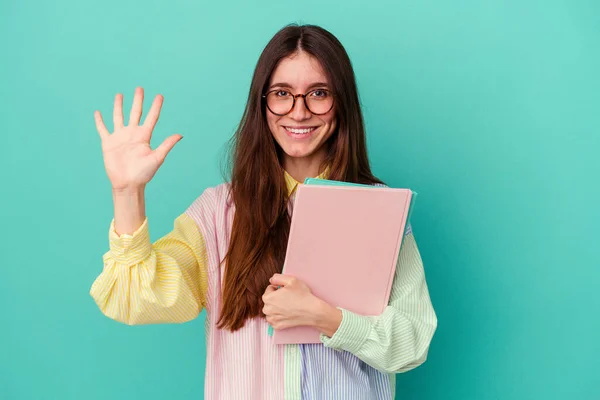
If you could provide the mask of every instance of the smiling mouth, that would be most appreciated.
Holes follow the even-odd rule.
[[[284,127],[284,129],[290,133],[298,135],[311,133],[312,132],[318,128],[316,127],[303,128],[297,129],[299,128]]]

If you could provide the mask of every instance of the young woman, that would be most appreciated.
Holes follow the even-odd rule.
[[[172,135],[153,151],[149,143],[162,106],[162,97],[157,95],[144,122],[140,125],[144,90],[136,89],[128,126],[124,125],[121,94],[116,95],[114,107],[114,132],[110,135],[99,112],[95,112],[96,125],[101,138],[105,167],[113,189],[114,217],[109,230],[109,251],[103,255],[104,268],[89,291],[104,315],[126,324],[181,323],[197,317],[201,310],[206,309],[207,355],[205,398],[234,400],[329,399],[391,399],[394,395],[394,374],[415,368],[424,362],[438,322],[429,295],[421,259],[412,231],[408,230],[400,253],[389,305],[380,316],[362,316],[333,306],[314,296],[302,281],[280,274],[285,254],[295,189],[308,176],[368,184],[382,183],[371,173],[366,148],[363,122],[352,65],[342,45],[331,33],[315,25],[283,27],[269,42],[257,62],[244,115],[235,136],[231,182],[204,191],[175,221],[173,230],[152,244],[145,214],[144,189],[181,135]],[[268,323],[278,330],[301,325],[311,325],[321,331],[322,344],[275,346],[268,332]]]

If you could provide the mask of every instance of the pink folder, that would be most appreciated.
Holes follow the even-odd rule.
[[[307,284],[315,295],[335,307],[341,307],[361,315],[380,315],[387,305],[413,192],[408,189],[396,189],[380,187],[331,186],[304,185],[298,186],[295,200],[283,273],[299,278]],[[294,344],[321,343],[319,332],[311,327],[295,327],[274,332],[273,336],[275,344]]]

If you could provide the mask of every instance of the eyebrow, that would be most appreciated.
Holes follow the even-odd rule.
[[[289,83],[281,82],[280,83],[276,83],[271,85],[268,89],[272,89],[275,87],[291,88],[293,87]],[[316,82],[307,87],[307,91],[308,91],[316,87],[328,87],[328,84],[323,82]]]

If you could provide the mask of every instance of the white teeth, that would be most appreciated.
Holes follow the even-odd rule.
[[[303,134],[308,133],[312,131],[317,128],[301,129],[295,129],[286,127],[285,129],[292,133],[299,134]]]

